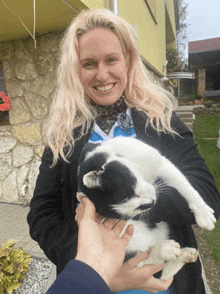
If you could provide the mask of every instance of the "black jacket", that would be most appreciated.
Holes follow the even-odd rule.
[[[54,168],[49,168],[53,160],[53,155],[50,149],[46,148],[42,157],[42,162],[33,197],[30,204],[30,211],[27,218],[30,228],[30,234],[33,239],[37,241],[47,257],[57,266],[57,274],[61,272],[71,259],[76,256],[77,242],[77,225],[74,219],[76,206],[77,202],[76,198],[77,184],[77,170],[79,158],[82,148],[89,139],[91,128],[88,133],[80,139],[76,141],[74,151],[68,159],[70,163],[67,163],[60,159]],[[146,115],[132,108],[132,116],[136,134],[138,139],[156,148],[174,164],[178,167],[209,206],[214,209],[216,219],[218,219],[220,211],[220,197],[213,177],[210,173],[204,161],[200,155],[193,140],[192,134],[175,113],[172,115],[171,125],[181,136],[174,136],[163,133],[159,135],[149,124],[145,132]],[[195,223],[195,219],[184,198],[174,188],[168,187],[163,195],[158,199],[156,204],[150,214],[150,221],[155,222],[165,221],[169,223],[171,228],[171,238],[176,240],[183,247],[192,247],[197,248],[195,237],[191,225]],[[175,294],[205,294],[203,282],[201,275],[201,265],[198,258],[197,262],[185,265],[176,275],[172,284],[172,288]],[[74,135],[77,137],[77,130]]]

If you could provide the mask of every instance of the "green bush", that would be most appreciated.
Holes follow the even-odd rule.
[[[24,278],[25,274],[28,270],[28,263],[31,259],[29,254],[25,253],[23,253],[23,248],[19,248],[16,252],[13,248],[16,241],[17,240],[11,239],[6,242],[0,249],[0,294],[7,294],[5,293],[11,294],[14,290],[19,288]]]
[[[202,95],[198,94],[196,95],[196,99],[200,100],[204,97]]]

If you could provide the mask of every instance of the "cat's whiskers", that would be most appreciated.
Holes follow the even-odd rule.
[[[167,186],[163,180],[159,180],[161,181],[156,182],[154,185],[155,190],[157,194],[160,192],[164,192],[169,191],[169,187]]]
[[[155,185],[158,178],[156,175],[151,181],[150,183],[153,185]]]

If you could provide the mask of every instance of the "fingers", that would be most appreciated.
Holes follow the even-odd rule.
[[[165,264],[163,262],[162,264],[156,265],[151,265],[153,264],[149,265],[146,265],[146,267],[150,267],[148,270],[149,273],[149,269],[152,275],[160,271],[164,268]]]
[[[120,235],[124,228],[127,223],[127,221],[119,220],[112,219],[114,222],[112,228],[112,229],[118,237],[119,235],[120,237]],[[129,233],[131,229],[129,229],[128,231]],[[127,232],[126,234],[128,234]],[[132,234],[133,236],[133,233]]]
[[[147,258],[149,255],[150,251],[146,251],[148,252],[142,252],[137,255],[129,260],[127,263],[128,264],[130,268],[132,268],[136,267],[138,263],[146,259],[147,259]]]
[[[104,217],[102,216],[97,213],[96,214],[96,221],[97,223],[101,223]]]
[[[90,199],[86,197],[82,197],[81,200],[85,207],[84,217],[88,219],[90,219],[94,221],[95,221],[96,213],[96,209],[94,205],[90,200]]]
[[[102,223],[103,225],[109,229],[113,229],[117,236],[119,236],[125,226],[127,222],[127,221],[120,220],[120,221],[114,218],[106,218],[106,219],[102,216],[96,213],[96,222],[100,224]]]
[[[163,281],[159,279],[157,279],[153,277],[151,277],[147,282],[148,285],[150,285],[150,287],[152,290],[152,293],[157,293],[157,291],[162,291],[163,292],[167,290],[172,283],[173,279],[173,277],[168,280],[164,281]],[[157,289],[158,290],[155,292],[153,292],[153,290]]]
[[[130,224],[126,229],[126,230],[121,239],[125,245],[126,246],[127,246],[132,238],[134,231],[134,226]]]
[[[102,224],[106,227],[110,229],[112,229],[114,225],[117,220],[118,219],[110,218],[104,218],[104,217],[97,214],[96,215],[96,222],[100,224]]]
[[[96,215],[96,210],[94,204],[86,197],[85,196],[81,197],[81,201],[79,205],[76,210],[76,214],[75,219],[76,220],[78,225],[79,225],[83,217],[85,219],[90,219],[94,221],[95,221]]]
[[[77,208],[76,210],[76,214],[75,219],[75,221],[76,219],[78,226],[82,219],[82,218],[87,219],[92,219],[92,220],[97,222],[97,223],[101,224],[104,217],[100,216],[99,214],[95,213],[95,207],[93,203],[86,196],[82,196],[80,199],[80,203]],[[128,221],[118,221],[117,223],[117,219],[111,218],[107,218],[103,223],[105,227],[114,231],[117,236],[119,236],[127,222]],[[130,232],[133,230],[130,228],[126,234],[126,239],[128,239],[127,234],[134,234]]]
[[[84,196],[87,196],[82,192],[77,192],[76,195],[78,201],[81,202],[81,198]]]

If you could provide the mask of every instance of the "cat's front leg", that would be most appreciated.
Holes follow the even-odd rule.
[[[188,247],[181,249],[181,254],[174,260],[167,261],[163,270],[162,271],[161,280],[167,280],[172,277],[187,263],[195,262],[197,260],[198,256],[198,251],[194,248],[186,248]]]
[[[196,221],[199,226],[208,230],[213,230],[215,226],[216,220],[214,216],[214,210],[210,207],[201,199],[194,199],[194,201],[190,201],[189,206],[191,210],[194,214]]]
[[[164,157],[162,162],[160,171],[158,176],[162,178],[166,184],[171,186],[175,188],[185,199],[188,203],[189,207],[194,214],[196,221],[199,226],[208,230],[213,230],[216,222],[213,209],[208,206],[199,194],[190,183],[185,176],[181,173],[179,169],[174,166],[169,160]]]
[[[176,242],[173,240],[168,240],[164,242],[156,245],[152,247],[151,251],[147,259],[141,262],[136,266],[141,267],[144,265],[151,264],[160,264],[164,262],[166,260],[172,260],[177,258],[181,253],[180,245]]]

